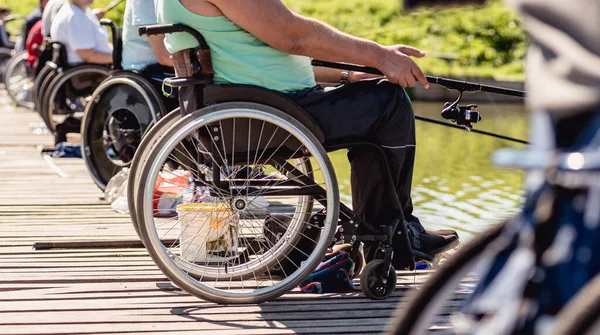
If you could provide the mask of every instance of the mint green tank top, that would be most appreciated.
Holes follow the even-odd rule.
[[[161,24],[181,23],[191,27],[202,33],[211,49],[212,62],[215,74],[214,82],[218,84],[245,84],[254,85],[286,93],[302,90],[316,85],[314,75],[310,61],[308,57],[287,54],[269,46],[240,27],[224,16],[211,17],[198,15],[189,11],[177,0],[156,0],[157,21]],[[184,33],[168,34],[165,39],[165,44],[168,51],[174,53],[184,49],[196,47],[198,43],[191,35]]]

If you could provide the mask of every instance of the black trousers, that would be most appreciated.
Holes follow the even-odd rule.
[[[351,167],[351,177],[353,208],[354,212],[359,215],[370,225],[376,227],[389,224],[392,220],[397,219],[414,222],[419,220],[412,215],[413,207],[410,195],[416,146],[414,113],[411,102],[404,89],[385,80],[376,79],[351,83],[326,91],[319,87],[309,89],[288,95],[313,116],[325,134],[325,148],[355,142],[370,142],[378,144],[383,150],[385,159],[381,159],[381,153],[367,146],[357,146],[349,148],[348,155]],[[386,168],[391,172],[391,181],[384,172]],[[393,192],[388,192],[389,187],[393,187]]]

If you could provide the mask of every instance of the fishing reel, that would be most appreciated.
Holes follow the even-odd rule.
[[[441,113],[441,115],[444,119],[453,121],[458,125],[464,126],[468,130],[472,130],[474,123],[479,123],[482,119],[481,115],[479,111],[477,111],[477,104],[472,104],[465,106],[460,106],[460,101],[462,97],[462,91],[459,91],[459,96],[457,100],[453,103],[447,102],[444,104],[444,108]]]

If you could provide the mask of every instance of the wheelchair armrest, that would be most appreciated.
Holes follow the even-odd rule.
[[[163,80],[164,85],[169,87],[178,88],[199,85],[208,85],[212,83],[213,75],[197,75],[190,77],[179,77],[167,78]]]
[[[121,34],[118,27],[113,23],[115,22],[105,18],[100,20],[100,24],[109,28],[111,32],[112,37],[113,51],[112,55],[113,60],[112,69],[115,70],[122,70],[122,48],[123,50]]]

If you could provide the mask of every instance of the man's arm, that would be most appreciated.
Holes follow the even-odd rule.
[[[206,0],[214,5],[235,23],[272,47],[288,53],[301,55],[331,61],[351,63],[375,67],[382,71],[390,81],[405,87],[414,85],[417,80],[424,86],[429,87],[424,74],[416,64],[409,56],[420,58],[426,55],[419,50],[411,47],[400,45],[386,47],[372,41],[355,37],[340,31],[317,20],[303,17],[291,11],[279,0]],[[187,8],[193,10],[193,3]]]
[[[112,54],[108,53],[104,53],[96,51],[92,48],[93,49],[81,49],[75,50],[78,55],[82,58],[85,63],[100,64],[111,64],[113,59],[112,58]]]
[[[323,67],[312,67],[315,75],[315,80],[320,83],[333,84],[340,84],[342,77],[341,70]],[[349,71],[348,76],[348,82],[354,82],[365,79],[380,78],[383,76],[378,75],[374,75],[366,73],[353,71]]]
[[[151,47],[158,61],[161,65],[166,66],[173,67],[173,63],[169,53],[164,45],[164,35],[151,35],[153,36],[148,36],[148,40]]]

